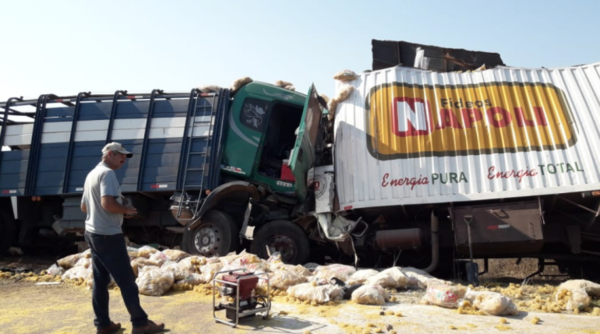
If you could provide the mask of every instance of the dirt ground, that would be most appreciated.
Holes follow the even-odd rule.
[[[568,334],[573,333],[600,334],[600,317],[587,314],[582,315],[542,313],[521,311],[517,316],[501,317],[458,314],[457,310],[417,304],[424,292],[417,290],[395,293],[397,301],[381,306],[366,306],[344,301],[336,305],[326,306],[312,306],[287,302],[285,297],[277,297],[272,301],[271,319],[263,320],[261,316],[243,320],[236,329],[214,321],[212,310],[212,297],[192,291],[170,292],[160,297],[140,296],[143,306],[152,320],[166,323],[168,333],[288,333],[356,334],[379,333],[491,333],[499,332],[526,333],[553,333]],[[55,285],[41,285],[23,280],[5,279],[0,281],[0,333],[20,334],[31,333],[57,334],[62,333],[94,333],[90,290],[83,287],[62,283]],[[0,268],[22,271],[30,270],[38,272],[52,264],[52,258],[18,256],[0,258]],[[505,273],[510,272],[510,280],[520,281],[535,268],[535,262],[525,262],[524,269],[513,268],[514,260],[493,264],[502,269],[497,272],[491,272],[481,277],[483,282],[507,279]],[[131,333],[132,328],[119,291],[111,290],[111,313],[113,321],[120,322],[125,328],[119,333]],[[541,321],[536,325],[530,321],[537,316]],[[393,311],[394,315],[380,315],[386,311]],[[218,318],[224,318],[224,312],[217,312]]]
[[[204,333],[252,333],[256,332],[273,333],[376,333],[380,327],[383,333],[390,333],[386,328],[390,324],[397,333],[490,333],[504,331],[516,333],[600,333],[600,318],[588,315],[575,315],[520,312],[517,316],[505,317],[507,324],[501,324],[501,317],[468,315],[459,315],[456,311],[433,306],[417,305],[410,302],[388,303],[384,306],[365,306],[347,302],[332,306],[310,306],[286,303],[283,297],[277,297],[273,302],[270,321],[259,317],[243,320],[237,328],[215,323],[212,313],[212,298],[192,291],[181,292],[172,292],[160,297],[141,296],[142,305],[153,320],[167,323],[167,333]],[[15,282],[3,279],[0,283],[0,333],[26,334],[94,333],[90,290],[62,283],[57,285],[36,285],[32,282]],[[112,289],[110,306],[113,321],[121,322],[125,329],[119,333],[131,333],[131,326],[119,292]],[[394,315],[379,315],[384,309],[402,313],[401,317]],[[535,315],[542,321],[535,326],[530,321]],[[224,317],[224,312],[217,312],[220,318]]]

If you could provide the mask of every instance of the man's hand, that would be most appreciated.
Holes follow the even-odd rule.
[[[128,216],[137,214],[137,210],[133,206],[129,204],[125,205],[120,204],[115,198],[114,196],[103,196],[101,200],[102,208],[111,213],[116,214],[123,214]]]
[[[126,204],[125,207],[124,218],[131,218],[137,215],[137,209],[130,204]]]

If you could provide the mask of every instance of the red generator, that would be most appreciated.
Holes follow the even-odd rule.
[[[261,312],[263,319],[267,319],[271,304],[269,299],[270,289],[268,278],[265,273],[257,274],[240,269],[223,271],[216,273],[213,279],[213,316],[216,322],[227,324],[236,327],[241,319],[254,316]],[[266,295],[260,295],[256,293],[256,288],[260,279],[267,281],[267,291]],[[222,299],[227,298],[227,302],[220,301],[217,306],[216,299],[216,294],[218,290],[220,292]],[[230,321],[216,317],[216,312],[225,310],[225,317]],[[226,273],[221,278],[217,278],[224,273]]]

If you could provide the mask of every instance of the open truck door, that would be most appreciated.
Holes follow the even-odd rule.
[[[295,144],[289,159],[289,165],[295,178],[295,191],[297,196],[300,201],[305,201],[308,189],[307,180],[307,172],[314,166],[318,159],[319,155],[325,147],[325,142],[323,137],[325,124],[324,123],[325,117],[324,112],[326,112],[324,100],[319,95],[313,83],[308,92],[300,124],[297,130],[297,135]]]

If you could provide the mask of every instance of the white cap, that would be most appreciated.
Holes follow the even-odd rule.
[[[110,151],[117,152],[123,154],[124,154],[128,157],[126,158],[130,158],[134,155],[133,154],[125,149],[121,143],[116,142],[112,142],[110,143],[105,145],[103,149],[102,148],[102,153],[105,154]]]

